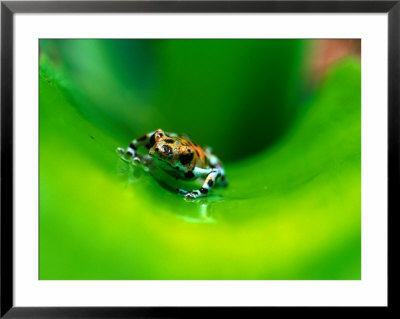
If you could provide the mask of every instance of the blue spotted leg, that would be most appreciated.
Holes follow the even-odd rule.
[[[121,155],[122,159],[126,161],[133,161],[138,163],[142,163],[146,165],[151,161],[150,157],[147,155],[144,156],[139,154],[137,151],[139,147],[146,147],[144,148],[149,149],[154,145],[155,141],[155,131],[153,131],[133,140],[126,149],[121,148],[117,148],[117,152]]]
[[[227,181],[223,167],[219,163],[218,159],[214,156],[217,162],[213,165],[216,167],[208,169],[196,168],[193,171],[193,173],[196,178],[199,177],[206,178],[202,186],[199,190],[193,190],[188,192],[180,190],[181,192],[185,193],[185,198],[190,198],[192,199],[200,197],[206,196],[212,187],[219,183],[220,186],[227,186]]]

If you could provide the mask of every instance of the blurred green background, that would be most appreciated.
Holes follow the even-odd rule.
[[[39,279],[361,279],[361,67],[359,57],[348,50],[343,54],[343,44],[334,40],[169,40],[40,40],[40,134]],[[224,163],[230,184],[226,190],[215,190],[205,199],[189,201],[165,189],[150,176],[122,162],[114,151],[118,147],[126,147],[131,140],[157,128],[187,134],[199,144],[211,146]]]

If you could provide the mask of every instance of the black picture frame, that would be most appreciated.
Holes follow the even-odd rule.
[[[281,13],[301,12],[316,13],[388,13],[388,19],[388,135],[388,235],[388,246],[390,252],[393,233],[393,216],[399,212],[399,159],[400,130],[399,126],[400,110],[400,0],[389,1],[266,1],[259,1],[1,1],[1,279],[0,316],[8,318],[116,318],[157,317],[204,317],[210,315],[222,316],[233,315],[252,316],[253,310],[265,314],[274,311],[289,312],[298,316],[310,311],[327,311],[326,307],[319,308],[315,307],[239,307],[235,308],[223,307],[76,307],[15,307],[13,301],[13,53],[13,32],[14,14],[19,13],[108,13],[131,12],[187,13],[212,12],[258,12]],[[373,312],[377,311],[386,313],[393,308],[394,302],[391,291],[392,285],[388,279],[388,307],[369,308],[347,307],[345,311],[354,314],[363,311]],[[393,268],[391,255],[388,254],[389,271]],[[334,316],[341,307],[329,309]],[[388,277],[393,279],[391,270]]]

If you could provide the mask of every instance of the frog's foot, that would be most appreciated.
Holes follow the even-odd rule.
[[[200,196],[200,192],[198,190],[194,190],[192,191],[191,191],[186,194],[185,193],[185,198],[190,199],[195,199],[199,197]]]
[[[132,160],[132,156],[133,154],[122,148],[117,148],[117,150],[116,150],[118,154],[119,154],[121,159],[126,162],[130,162]]]
[[[206,196],[206,195],[208,191],[206,189],[202,188],[199,190],[193,190],[185,194],[185,198],[195,199],[197,198]]]
[[[124,148],[117,148],[117,152],[120,156],[123,161],[127,162],[131,162],[134,164],[138,164],[143,163],[145,166],[147,163],[148,159],[143,157],[136,153],[133,154],[132,151],[123,149]]]
[[[116,150],[118,154],[122,156],[126,154],[126,153],[125,149],[118,147]]]

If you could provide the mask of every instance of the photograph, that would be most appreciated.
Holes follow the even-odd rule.
[[[42,38],[38,40],[39,60],[39,118],[39,280],[361,280],[361,39],[264,39],[234,38],[140,39]]]

